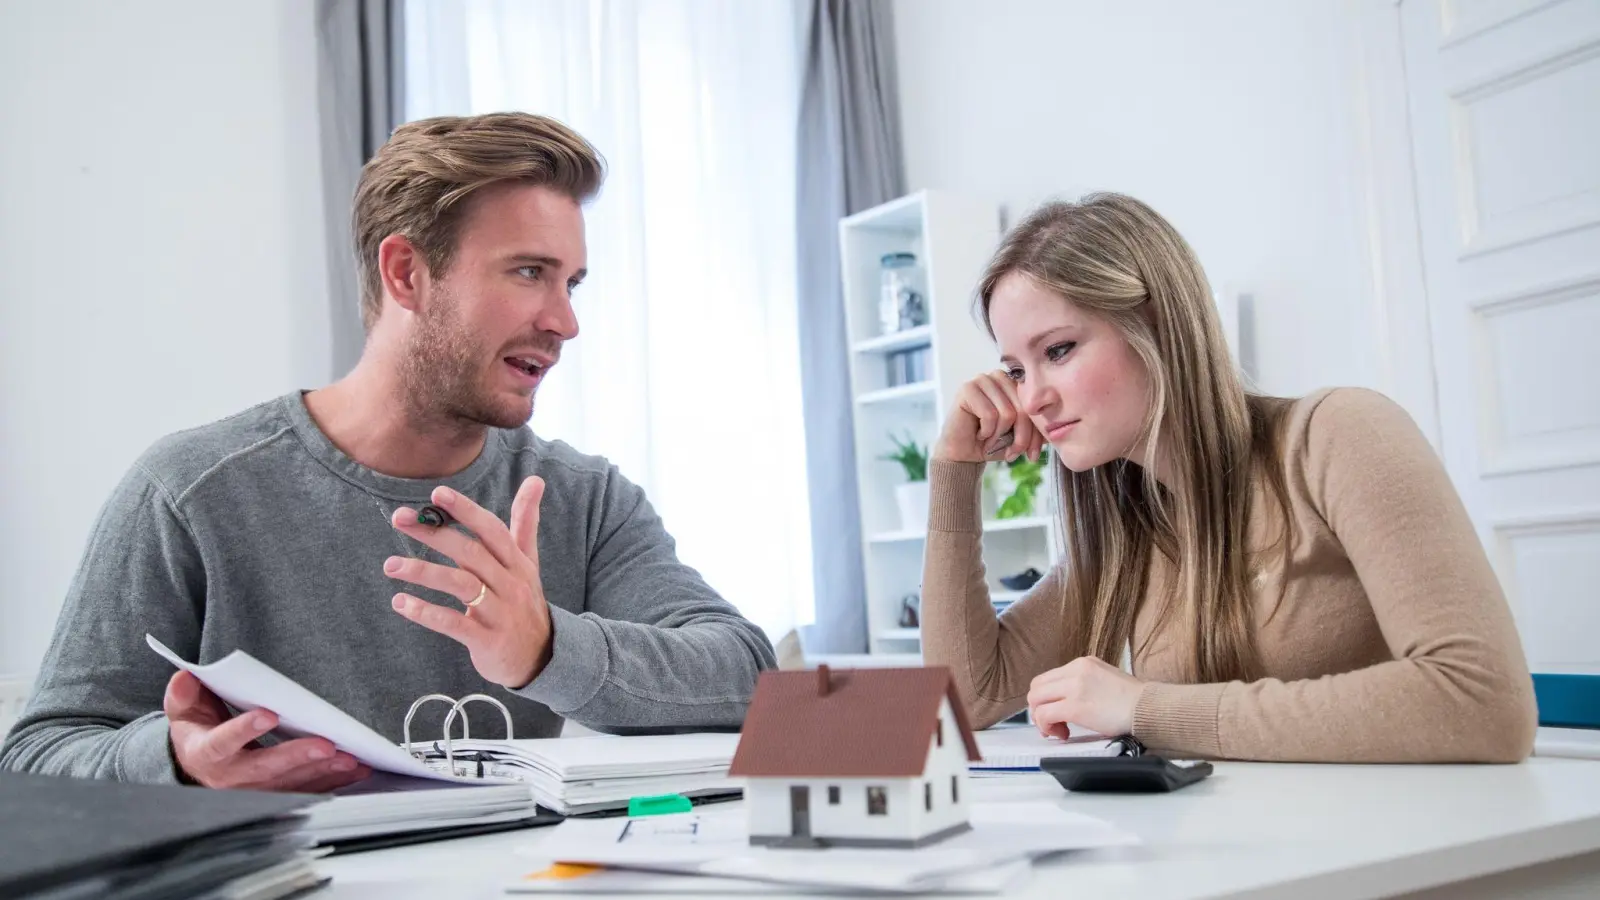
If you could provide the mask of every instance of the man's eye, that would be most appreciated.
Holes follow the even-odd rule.
[[[537,280],[542,273],[544,267],[536,265],[521,266],[515,271],[521,276],[530,280]]]
[[[1076,342],[1063,342],[1049,347],[1046,351],[1046,358],[1052,362],[1058,362],[1063,358],[1076,346]]]

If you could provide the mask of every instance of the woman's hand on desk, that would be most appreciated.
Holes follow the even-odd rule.
[[[393,516],[394,528],[457,562],[456,568],[410,558],[390,557],[384,568],[389,577],[452,594],[467,607],[464,613],[445,608],[404,593],[395,594],[393,608],[411,621],[461,643],[468,650],[476,670],[486,679],[512,689],[525,687],[551,659],[552,623],[540,576],[537,541],[544,480],[532,476],[521,485],[512,506],[510,527],[469,499],[445,487],[434,489],[431,499],[479,539],[475,540],[452,528],[421,525],[413,508],[401,507]]]
[[[1031,719],[1043,734],[1064,739],[1068,737],[1068,722],[1075,723],[1108,736],[1126,735],[1132,732],[1134,711],[1143,687],[1143,682],[1096,657],[1080,657],[1065,665],[1045,672],[1033,679],[1027,699]]]

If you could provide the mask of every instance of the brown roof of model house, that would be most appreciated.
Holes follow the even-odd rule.
[[[948,698],[960,733],[944,737],[964,743],[968,760],[976,761],[982,758],[952,676],[947,667],[831,669],[823,665],[814,670],[769,670],[761,673],[729,772],[731,776],[825,777],[914,777],[922,774],[935,729],[940,701]]]

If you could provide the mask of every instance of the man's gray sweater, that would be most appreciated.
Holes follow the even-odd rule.
[[[136,462],[102,509],[60,617],[30,704],[0,750],[0,768],[149,782],[176,780],[161,701],[173,669],[144,643],[147,631],[189,660],[212,662],[240,648],[397,742],[405,713],[419,695],[486,693],[509,705],[518,737],[554,737],[564,717],[606,731],[739,726],[759,671],[776,665],[768,638],[677,559],[672,541],[642,491],[603,460],[537,437],[528,429],[490,430],[483,451],[465,471],[439,481],[383,476],[343,455],[316,426],[298,391],[219,422],[162,439]],[[463,646],[401,618],[389,604],[398,589],[459,609],[455,598],[385,577],[381,566],[391,554],[451,562],[390,527],[397,506],[425,504],[434,486],[448,485],[507,521],[517,487],[531,474],[546,479],[538,540],[541,573],[554,627],[551,662],[528,686],[513,692],[487,682],[475,671]],[[447,706],[429,703],[413,721],[412,738],[437,736]],[[474,737],[504,737],[497,711],[469,705]]]

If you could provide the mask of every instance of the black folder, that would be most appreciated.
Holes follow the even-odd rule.
[[[321,800],[310,795],[120,783],[112,781],[0,772],[0,897],[15,898],[48,892],[54,897],[180,897],[198,895],[238,877],[292,860],[306,848],[303,809]]]

